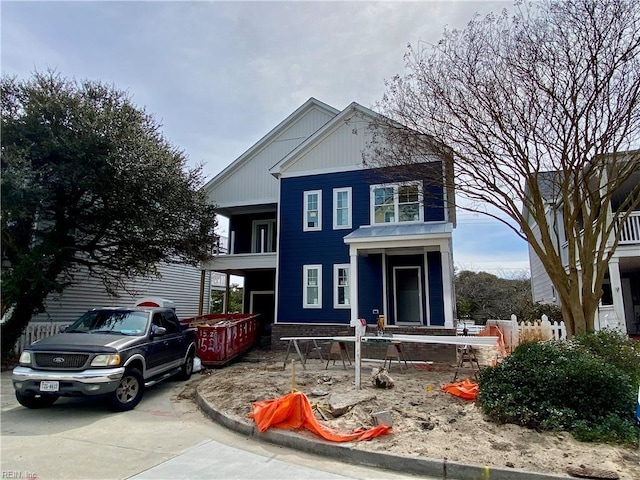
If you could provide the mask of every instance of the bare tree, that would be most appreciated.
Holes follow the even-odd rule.
[[[640,135],[640,10],[634,2],[595,0],[571,0],[559,2],[546,0],[534,4],[517,2],[514,12],[473,18],[464,30],[446,30],[439,44],[409,47],[405,57],[407,73],[392,78],[377,109],[389,119],[376,125],[372,143],[364,162],[376,166],[402,166],[407,169],[420,169],[420,159],[441,149],[441,141],[453,149],[455,187],[461,208],[491,216],[509,226],[515,234],[528,241],[545,268],[558,293],[568,330],[572,333],[591,331],[609,262],[619,238],[616,225],[627,218],[640,202],[640,153],[637,149]],[[563,260],[559,246],[568,245],[568,256]],[[613,238],[613,245],[606,246],[607,238]]]

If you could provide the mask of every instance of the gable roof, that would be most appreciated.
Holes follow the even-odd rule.
[[[209,192],[213,187],[222,182],[234,173],[242,166],[251,160],[252,157],[276,138],[281,133],[296,122],[296,121],[311,109],[316,108],[332,117],[338,114],[340,111],[312,97],[302,105],[270,131],[251,147],[241,155],[206,184],[203,188],[205,192]]]
[[[269,171],[274,177],[279,178],[288,170],[307,152],[311,150],[331,134],[341,127],[345,125],[349,118],[358,115],[371,118],[372,120],[380,116],[379,114],[353,101],[352,103],[336,115],[329,121],[312,135],[299,145],[272,167]],[[351,167],[357,167],[353,163]]]
[[[209,202],[215,205],[219,214],[225,216],[230,214],[229,208],[254,210],[273,209],[277,203],[279,187],[278,180],[269,174],[269,168],[276,163],[336,115],[339,111],[313,98],[312,97],[251,147],[205,185],[203,189]]]

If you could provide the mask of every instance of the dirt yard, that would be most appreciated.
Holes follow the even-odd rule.
[[[568,433],[541,433],[513,425],[497,425],[487,421],[473,401],[462,400],[441,391],[439,386],[452,381],[454,370],[453,365],[422,365],[401,370],[396,362],[388,372],[395,384],[389,389],[375,387],[370,380],[373,367],[382,367],[381,363],[362,362],[361,391],[354,389],[355,369],[348,366],[346,371],[339,360],[325,371],[325,363],[317,359],[309,359],[306,371],[296,362],[294,384],[290,362],[283,370],[284,353],[253,351],[238,362],[224,368],[203,370],[200,374],[208,376],[198,387],[201,395],[223,412],[251,422],[247,417],[255,401],[277,398],[291,391],[292,387],[305,393],[313,404],[328,404],[331,394],[345,394],[364,399],[346,413],[333,419],[329,414],[316,413],[318,419],[338,432],[348,432],[357,428],[375,426],[372,413],[390,410],[393,426],[392,433],[369,441],[350,444],[355,448],[401,455],[433,458],[472,464],[558,474],[566,474],[566,468],[582,466],[616,472],[622,480],[640,480],[640,451],[611,446],[579,443]]]

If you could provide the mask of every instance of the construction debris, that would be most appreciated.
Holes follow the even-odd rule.
[[[372,369],[371,381],[374,386],[380,388],[392,388],[395,382],[389,375],[387,369],[376,367]]]

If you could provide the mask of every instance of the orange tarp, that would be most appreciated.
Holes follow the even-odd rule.
[[[452,395],[457,396],[464,399],[471,400],[475,400],[478,394],[479,388],[477,383],[471,382],[468,378],[463,381],[449,384],[442,385],[441,390]]]
[[[314,416],[311,405],[307,397],[301,392],[294,392],[276,399],[253,402],[253,411],[247,416],[254,419],[261,433],[272,427],[286,429],[300,429],[305,428],[329,441],[342,442],[357,440],[359,441],[366,440],[391,432],[391,427],[384,424],[368,429],[358,429],[350,433],[338,433],[320,423]]]

